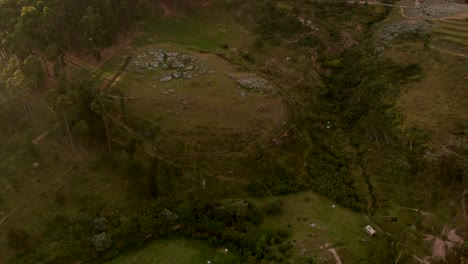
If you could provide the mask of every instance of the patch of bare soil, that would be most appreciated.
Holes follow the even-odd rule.
[[[463,245],[464,241],[461,237],[456,234],[454,229],[449,230],[448,228],[444,227],[440,237],[438,237],[431,235],[426,236],[425,240],[432,244],[432,256],[426,256],[421,259],[414,257],[421,263],[431,263],[430,260],[441,261],[445,261],[447,256],[458,246]]]

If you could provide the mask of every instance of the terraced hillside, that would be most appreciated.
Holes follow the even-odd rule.
[[[433,30],[433,39],[435,44],[439,46],[449,47],[450,48],[466,55],[468,52],[468,20],[454,19],[448,19],[444,20],[438,20],[435,22],[435,26]]]

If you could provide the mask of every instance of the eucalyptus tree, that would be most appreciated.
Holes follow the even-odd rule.
[[[102,92],[98,94],[97,94],[95,98],[91,104],[91,108],[94,112],[95,113],[101,117],[103,124],[105,128],[108,147],[109,152],[112,152],[110,134],[108,122],[114,107],[114,99],[103,92]]]
[[[32,108],[28,99],[28,97],[30,90],[30,83],[27,77],[21,69],[21,64],[17,58],[12,58],[9,62],[7,66],[3,70],[0,76],[0,86],[3,86],[7,96],[8,96],[7,100],[8,99],[21,101],[23,108],[28,116],[32,119]]]
[[[22,69],[25,75],[28,79],[34,86],[35,87],[37,92],[40,92],[40,88],[45,80],[44,72],[41,63],[38,59],[31,55],[24,60],[22,65]]]

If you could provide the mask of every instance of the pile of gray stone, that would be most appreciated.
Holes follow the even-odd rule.
[[[235,75],[230,74],[229,77],[241,87],[245,89],[261,93],[271,93],[274,91],[274,87],[266,80],[262,78],[258,77],[248,77],[244,78],[233,76]]]
[[[378,30],[375,34],[373,38],[373,46],[376,53],[380,53],[390,46],[395,41],[399,39],[405,38],[420,39],[422,40],[430,35],[430,30],[432,26],[430,23],[422,21],[409,21],[401,20],[399,21],[395,21],[387,24]]]
[[[454,15],[458,13],[464,13],[468,12],[468,5],[459,3],[455,0],[423,0],[425,1],[420,1],[420,5],[417,6],[417,8],[411,8],[405,9],[405,14],[412,17],[429,18],[437,18],[450,16]]]
[[[137,55],[133,58],[129,65],[129,70],[135,73],[144,73],[153,72],[160,73],[152,77],[162,83],[177,79],[191,79],[209,73],[213,73],[213,71],[208,69],[206,65],[200,62],[199,58],[195,56],[176,52],[171,52],[164,50],[152,49]]]
[[[313,31],[311,32],[319,32],[320,30],[319,28],[315,27],[312,23],[312,21],[305,19],[301,17],[298,18],[300,23],[304,26],[309,28]]]

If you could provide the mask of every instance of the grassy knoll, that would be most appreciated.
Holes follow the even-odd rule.
[[[160,155],[177,164],[194,168],[197,172],[193,174],[185,174],[186,178],[177,184],[189,184],[187,191],[195,193],[201,190],[204,181],[207,188],[221,194],[232,184],[239,187],[244,187],[251,175],[243,173],[242,159],[259,144],[271,142],[271,138],[279,134],[287,119],[287,111],[282,99],[276,92],[264,93],[242,88],[232,78],[260,78],[256,74],[243,71],[217,55],[196,52],[174,44],[170,45],[161,44],[146,47],[135,50],[134,60],[138,63],[137,57],[161,49],[172,52],[193,56],[197,59],[200,67],[206,67],[206,73],[200,75],[192,70],[193,77],[176,79],[161,83],[160,78],[179,72],[177,70],[160,68],[155,70],[128,68],[113,88],[123,91],[125,95],[125,111],[127,116],[112,124],[116,131],[127,133],[132,130],[131,134],[142,139],[142,145],[146,151]],[[214,188],[218,183],[222,183],[219,188]],[[194,64],[185,67],[196,67]],[[124,122],[128,128],[123,127]]]
[[[264,94],[241,88],[229,76],[257,77],[255,75],[239,71],[236,67],[225,60],[215,55],[195,53],[184,49],[178,49],[172,46],[171,51],[178,51],[197,56],[202,63],[206,65],[211,73],[188,80],[172,80],[163,84],[158,79],[172,71],[159,70],[155,73],[140,74],[127,71],[115,87],[123,90],[128,98],[128,114],[146,120],[155,120],[153,125],[159,125],[164,138],[169,135],[175,139],[181,138],[187,141],[205,141],[208,139],[201,132],[208,133],[210,140],[216,140],[211,136],[219,131],[223,134],[232,132],[244,134],[249,133],[254,134],[257,139],[261,139],[272,134],[285,117],[285,110],[282,105],[281,98],[273,94]],[[210,151],[223,150],[211,146]],[[164,48],[164,46],[154,46],[153,48]],[[145,50],[138,50],[137,55]]]
[[[433,135],[434,143],[439,146],[450,143],[453,139],[451,135],[458,129],[461,124],[466,124],[468,121],[467,108],[468,110],[468,88],[466,80],[466,75],[468,71],[468,67],[465,59],[445,53],[436,49],[423,49],[419,46],[412,44],[404,44],[395,47],[387,52],[387,56],[402,62],[418,63],[422,66],[424,73],[424,78],[419,82],[412,83],[402,86],[403,92],[399,100],[399,105],[407,119],[407,124],[411,124],[419,126]]]

